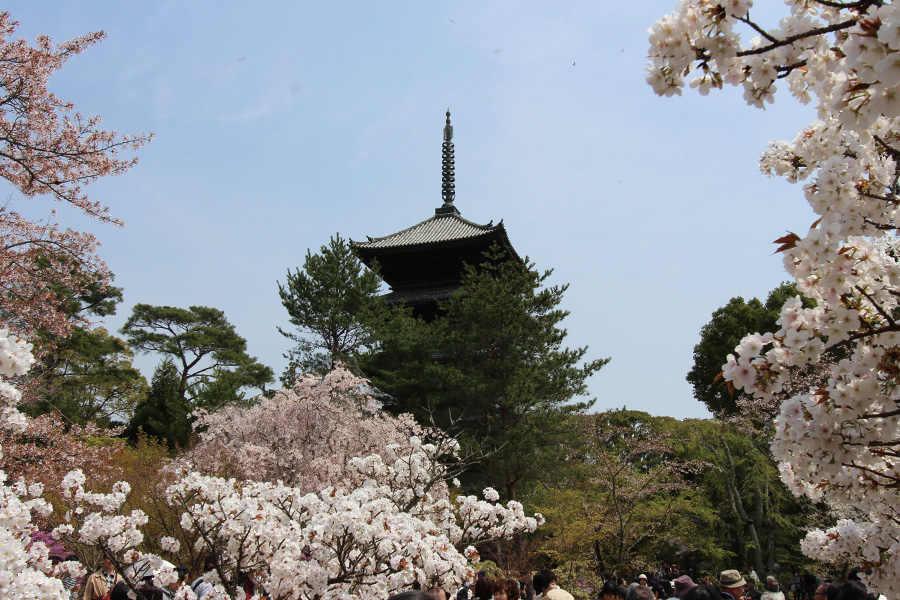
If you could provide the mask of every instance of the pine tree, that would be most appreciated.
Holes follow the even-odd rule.
[[[190,403],[183,398],[180,392],[180,374],[178,369],[170,358],[166,358],[155,370],[147,397],[137,404],[133,417],[126,430],[125,436],[134,441],[141,432],[165,442],[170,449],[185,446],[189,440],[191,432],[191,422],[189,415],[192,409]]]
[[[470,476],[473,484],[491,485],[506,492],[508,499],[516,499],[519,484],[540,478],[558,446],[566,415],[586,410],[592,402],[571,402],[574,398],[587,394],[586,379],[608,362],[608,358],[581,363],[588,348],[567,349],[562,345],[568,332],[559,326],[569,312],[558,308],[568,285],[544,287],[552,271],[536,272],[533,264],[514,262],[496,246],[486,253],[483,265],[466,267],[460,288],[440,307],[444,314],[429,325],[406,321],[404,335],[383,341],[379,357],[368,362],[370,376],[394,401],[393,411],[411,412],[421,420],[434,420],[437,425],[459,436],[464,444],[487,454]]]
[[[52,290],[60,300],[60,311],[74,324],[68,337],[61,337],[48,330],[38,330],[34,343],[41,353],[41,360],[29,374],[31,382],[27,389],[30,397],[34,399],[23,406],[25,412],[32,416],[58,411],[68,423],[84,425],[91,421],[107,426],[130,419],[135,403],[147,393],[147,381],[132,364],[133,354],[125,341],[111,334],[102,327],[90,327],[89,320],[115,314],[117,304],[122,300],[122,289],[107,284],[98,277],[78,292],[57,286]]]
[[[235,390],[245,387],[259,388],[264,393],[266,384],[275,378],[271,368],[259,363],[246,353],[246,340],[236,332],[221,310],[203,306],[192,306],[187,309],[167,306],[154,306],[138,303],[133,308],[133,312],[121,330],[135,350],[143,352],[156,352],[176,361],[179,373],[179,394],[182,399],[194,401],[196,392],[227,372],[230,386],[236,385]],[[206,404],[213,403],[207,397]]]
[[[290,323],[298,329],[297,333],[279,328],[280,333],[298,344],[286,357],[292,361],[282,377],[282,383],[287,387],[292,385],[297,375],[308,372],[324,373],[332,369],[338,361],[347,362],[372,345],[371,322],[378,303],[377,295],[381,281],[377,273],[366,268],[346,242],[336,233],[327,246],[323,245],[318,254],[307,253],[302,270],[288,271],[286,285],[279,284],[279,294],[290,317]]]

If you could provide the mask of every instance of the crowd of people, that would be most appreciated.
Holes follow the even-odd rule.
[[[772,575],[761,581],[752,570],[746,578],[737,570],[723,570],[715,580],[707,576],[695,581],[690,574],[678,571],[674,565],[652,573],[650,577],[641,572],[630,584],[623,577],[606,580],[596,600],[877,600],[859,580],[859,569],[851,570],[843,581],[819,580],[807,573],[792,575],[788,590],[792,597],[785,593],[778,578]],[[535,572],[530,581],[490,577],[481,571],[474,583],[465,585],[452,595],[439,586],[423,589],[418,585],[412,590],[393,596],[388,600],[574,600],[572,594],[561,588],[555,574],[547,569]],[[56,571],[64,586],[70,593],[69,600],[125,600],[129,598],[129,587],[110,559],[103,559],[99,569],[82,580]],[[130,571],[130,578],[145,600],[172,600],[182,586],[189,585],[199,600],[205,600],[214,587],[202,575],[214,569],[213,561],[207,558],[203,572],[192,578],[187,569],[176,568],[178,579],[160,588],[156,585],[149,567],[144,572]],[[242,574],[238,583],[238,594],[249,600],[254,597],[265,598],[265,592],[252,572]],[[74,556],[50,556],[55,566],[64,560],[75,560]]]
[[[767,576],[765,582],[761,581],[752,570],[746,579],[739,571],[733,569],[722,571],[717,578],[703,577],[697,582],[688,574],[667,567],[649,577],[641,572],[630,584],[625,579],[615,578],[605,582],[596,600],[791,600],[775,575]],[[571,594],[559,586],[556,574],[544,569],[534,574],[530,591],[526,583],[513,579],[491,578],[481,574],[472,586],[464,586],[456,595],[456,600],[574,600]],[[807,574],[802,577],[797,574],[791,581],[789,591],[794,600],[877,600],[858,578],[859,569],[849,571],[845,580],[835,581],[818,579]],[[390,600],[449,600],[450,596],[443,589],[433,588],[426,590],[414,590],[393,596]],[[807,593],[807,584],[811,582],[812,594]],[[796,585],[798,577],[803,585]]]
[[[100,568],[83,579],[76,578],[65,574],[56,567],[63,561],[76,561],[77,557],[70,555],[65,557],[51,556],[50,560],[54,566],[54,572],[61,580],[65,589],[69,591],[69,600],[132,600],[134,596],[129,594],[130,590],[128,585],[109,558],[102,558]],[[160,587],[154,583],[154,573],[148,566],[143,568],[131,568],[126,571],[132,579],[132,583],[146,600],[173,600],[179,589],[185,585],[190,585],[198,599],[202,599],[212,591],[212,585],[205,581],[202,574],[192,579],[187,568],[176,567],[177,579]],[[242,574],[239,584],[248,600],[261,591],[252,573]],[[212,562],[208,559],[204,564],[204,573],[214,568]]]

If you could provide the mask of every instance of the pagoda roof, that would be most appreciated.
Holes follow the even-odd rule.
[[[510,242],[502,220],[495,226],[492,221],[485,226],[463,218],[455,205],[455,186],[453,129],[448,108],[442,145],[442,205],[436,209],[434,216],[402,230],[382,237],[367,237],[367,241],[350,241],[350,245],[356,250],[360,259],[369,267],[375,259],[379,263],[382,277],[394,290],[427,287],[432,288],[443,283],[454,282],[457,286],[465,263],[480,263],[483,253],[495,242],[505,249],[511,259],[523,263]]]
[[[370,237],[364,242],[351,242],[353,246],[364,251],[387,251],[439,245],[456,242],[472,242],[482,238],[486,240],[499,239],[515,254],[510,243],[502,220],[497,224],[482,225],[463,218],[456,209],[441,214],[437,214],[417,224],[390,235],[374,238]]]

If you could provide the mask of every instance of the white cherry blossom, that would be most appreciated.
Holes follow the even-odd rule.
[[[687,80],[703,94],[726,85],[742,86],[746,103],[760,108],[787,92],[802,103],[814,103],[818,117],[791,141],[773,142],[760,158],[761,171],[801,185],[806,200],[819,218],[803,233],[779,239],[786,269],[804,295],[817,301],[816,309],[803,308],[799,297],[785,303],[777,330],[766,336],[755,334],[742,341],[723,367],[724,379],[764,400],[780,390],[791,368],[818,361],[826,348],[841,346],[848,357],[831,366],[827,383],[783,403],[772,450],[780,461],[783,481],[796,493],[837,505],[851,504],[870,516],[869,522],[842,521],[826,531],[811,531],[801,546],[806,555],[825,561],[847,561],[873,568],[866,584],[889,597],[900,595],[900,492],[900,473],[896,468],[900,438],[900,265],[900,186],[896,164],[900,154],[900,4],[880,2],[820,2],[816,0],[787,0],[788,13],[774,28],[755,22],[752,2],[684,0],[651,28],[647,81],[658,95],[680,94]]]

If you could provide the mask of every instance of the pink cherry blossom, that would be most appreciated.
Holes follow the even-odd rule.
[[[42,35],[33,46],[22,39],[13,39],[16,24],[5,11],[0,16],[0,87],[0,176],[14,186],[26,199],[41,195],[73,205],[92,217],[116,224],[122,224],[112,217],[106,207],[90,200],[84,191],[84,186],[102,177],[123,174],[136,163],[136,158],[119,158],[120,151],[135,150],[150,140],[150,135],[121,136],[101,128],[101,118],[97,116],[83,117],[71,104],[56,97],[48,88],[50,78],[66,61],[102,39],[105,34],[96,32],[56,45]],[[92,235],[61,228],[54,222],[34,222],[2,205],[0,211],[0,288],[4,298],[3,324],[14,325],[19,333],[28,335],[42,328],[53,334],[65,335],[72,325],[60,309],[60,299],[49,289],[56,284],[77,293],[92,281],[105,282],[109,276],[106,266],[96,254],[97,242]]]

